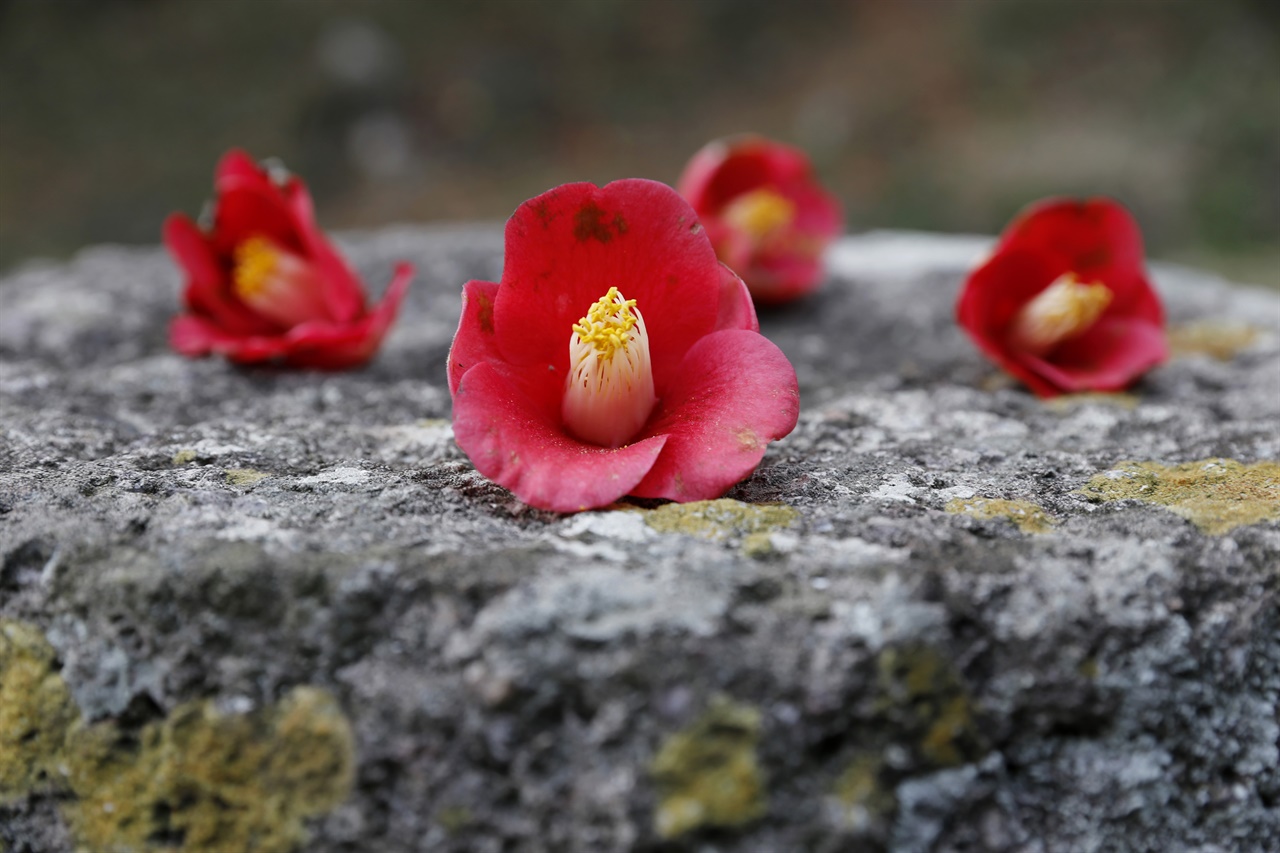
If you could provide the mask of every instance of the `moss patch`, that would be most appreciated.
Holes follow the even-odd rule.
[[[237,486],[251,486],[270,476],[268,473],[251,469],[228,469],[226,472],[226,479],[229,484]]]
[[[14,798],[56,786],[57,760],[68,730],[77,717],[76,709],[66,685],[58,673],[56,655],[41,633],[34,627],[18,622],[0,620],[0,800]]]
[[[655,815],[655,828],[663,838],[672,838],[701,827],[736,827],[764,815],[766,805],[763,776],[756,755],[761,723],[760,713],[755,708],[716,697],[704,714],[688,728],[669,737],[652,762],[651,771],[659,793],[659,801]]]
[[[83,722],[57,669],[56,654],[36,628],[20,623],[0,621],[0,798],[52,792],[60,795],[62,811],[79,844],[98,853],[226,853],[288,853],[306,840],[302,820],[336,806],[349,792],[354,773],[353,734],[337,703],[323,690],[297,687],[276,704],[249,714],[223,714],[209,701],[179,706],[168,718],[131,731],[109,721],[90,726]]]
[[[1179,356],[1203,354],[1222,361],[1231,360],[1241,351],[1252,345],[1258,336],[1258,330],[1247,325],[1218,322],[1198,322],[1177,326],[1169,330],[1169,344],[1174,355]]]
[[[650,527],[660,532],[693,535],[720,541],[730,538],[769,532],[787,527],[798,518],[798,512],[791,507],[779,504],[754,505],[730,499],[718,499],[680,504],[668,504],[646,512],[645,519]]]
[[[946,503],[945,510],[949,513],[958,513],[985,520],[1002,518],[1011,521],[1024,532],[1033,534],[1049,532],[1056,522],[1039,506],[1031,502],[977,497],[972,498],[954,498]]]
[[[1094,476],[1079,493],[1095,501],[1135,499],[1157,504],[1190,521],[1206,534],[1221,535],[1240,526],[1271,520],[1280,520],[1280,463],[1269,461],[1247,464],[1228,459],[1208,459],[1200,461],[1169,466],[1154,462],[1124,462],[1111,470]]]

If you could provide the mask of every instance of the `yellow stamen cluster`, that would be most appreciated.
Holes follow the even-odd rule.
[[[236,294],[242,299],[251,299],[263,291],[278,262],[278,252],[267,239],[255,236],[240,243],[234,251],[234,262],[233,283]]]
[[[618,350],[625,351],[632,337],[632,331],[638,322],[638,316],[635,312],[636,300],[625,300],[616,287],[610,287],[606,294],[594,303],[586,314],[572,328],[581,344],[594,347],[601,361],[610,361]]]
[[[1101,282],[1086,284],[1080,282],[1074,273],[1065,273],[1028,303],[1014,319],[1010,336],[1021,346],[1037,354],[1043,354],[1064,340],[1077,336],[1092,327],[1113,299],[1113,292]]]
[[[732,201],[723,211],[723,218],[731,225],[745,232],[757,240],[762,240],[777,233],[791,224],[795,216],[795,204],[784,196],[771,189],[763,188],[746,193]]]
[[[636,300],[627,300],[615,287],[611,287],[572,328],[569,344],[569,366],[562,403],[562,417],[569,430],[581,440],[607,447],[618,447],[632,440],[645,424],[656,403],[648,337],[644,319],[636,306]]]

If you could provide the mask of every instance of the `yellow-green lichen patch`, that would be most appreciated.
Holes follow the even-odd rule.
[[[268,473],[252,469],[228,469],[226,472],[226,481],[231,485],[248,487],[253,485],[270,476]]]
[[[1172,353],[1177,356],[1202,354],[1221,361],[1230,361],[1241,351],[1252,345],[1258,336],[1258,329],[1244,324],[1206,321],[1180,325],[1169,329],[1169,342]]]
[[[937,766],[953,766],[975,758],[985,750],[985,742],[977,722],[971,696],[957,672],[936,650],[925,646],[892,647],[883,651],[877,659],[878,710],[915,743],[915,751],[927,763]]]
[[[171,461],[173,466],[178,467],[185,465],[193,461],[197,458],[197,452],[193,449],[181,449],[173,456]]]
[[[1070,410],[1080,405],[1093,404],[1103,404],[1125,409],[1134,409],[1138,402],[1138,397],[1134,394],[1123,392],[1082,392],[1076,393],[1064,394],[1050,399],[1044,402],[1049,408],[1060,412]]]
[[[838,815],[838,821],[843,828],[857,832],[867,832],[876,824],[886,819],[896,809],[896,800],[892,787],[886,785],[882,777],[884,762],[878,754],[865,754],[856,757],[837,779],[832,790],[832,796]]]
[[[963,514],[976,518],[986,520],[1001,518],[1011,521],[1025,533],[1045,533],[1052,529],[1055,522],[1041,507],[1031,502],[978,497],[950,499],[945,507],[945,512]]]
[[[474,818],[470,810],[463,806],[451,806],[442,808],[436,812],[435,820],[450,836],[461,832],[473,822]]]
[[[713,700],[705,713],[688,728],[669,737],[652,762],[651,772],[658,790],[659,800],[655,815],[655,828],[663,838],[672,838],[701,827],[737,827],[764,815],[766,805],[763,776],[756,754],[761,724],[760,711],[721,697]]]
[[[1240,526],[1271,520],[1280,520],[1280,463],[1269,461],[1247,464],[1228,459],[1208,459],[1200,461],[1168,466],[1154,462],[1123,462],[1114,469],[1094,476],[1078,493],[1096,501],[1135,499],[1161,505],[1194,524],[1206,534],[1221,535]]]
[[[664,533],[680,533],[718,540],[769,532],[787,527],[797,519],[799,513],[791,507],[779,504],[750,504],[730,499],[719,499],[679,504],[668,504],[646,512],[645,519],[651,528]]]
[[[354,764],[351,728],[335,702],[324,691],[298,687],[275,706],[250,714],[222,714],[209,702],[189,703],[132,737],[110,723],[76,729],[70,736],[65,757],[71,789],[79,796],[63,807],[76,836],[94,851],[165,851],[169,853],[218,853],[232,850],[259,853],[288,853],[306,840],[302,819],[324,812],[341,802],[350,788]]]
[[[767,533],[759,532],[748,534],[743,540],[741,550],[744,556],[760,559],[767,558],[776,552],[771,536]]]
[[[0,620],[0,801],[58,785],[56,769],[67,731],[76,720],[77,710],[66,685],[57,670],[55,652],[37,628],[20,622]]]

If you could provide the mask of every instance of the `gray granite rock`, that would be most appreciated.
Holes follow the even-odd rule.
[[[1280,459],[1280,294],[1237,288],[1186,269],[1156,268],[1182,352],[1127,394],[1043,402],[997,376],[952,323],[952,303],[965,270],[988,246],[983,239],[882,232],[847,238],[833,250],[829,284],[808,301],[762,316],[762,328],[794,361],[803,391],[800,424],[725,501],[679,508],[645,501],[565,518],[528,508],[478,475],[452,442],[444,367],[465,280],[500,276],[501,232],[493,227],[382,230],[343,241],[366,280],[381,284],[401,257],[420,271],[381,356],[362,372],[326,376],[179,359],[164,343],[180,276],[159,249],[92,248],[65,264],[33,264],[0,279],[0,851],[94,850],[523,851],[1267,851],[1280,849],[1277,694],[1280,689],[1280,473],[1265,464]]]

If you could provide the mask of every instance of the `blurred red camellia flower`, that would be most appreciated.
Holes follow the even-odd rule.
[[[1069,392],[1121,390],[1168,357],[1163,307],[1145,272],[1141,234],[1129,211],[1113,200],[1099,198],[1087,200],[1048,199],[1030,206],[1013,221],[1000,238],[991,256],[967,277],[957,303],[957,320],[984,354],[1043,398]]]
[[[754,135],[709,143],[690,160],[678,183],[679,192],[689,201],[700,218],[720,259],[741,275],[758,303],[782,303],[816,290],[823,278],[822,254],[828,244],[843,230],[843,219],[839,202],[818,184],[808,157],[801,150]]]
[[[374,354],[396,314],[413,273],[411,265],[399,263],[381,304],[369,311],[359,280],[316,224],[309,192],[298,178],[263,169],[242,151],[232,150],[222,158],[215,173],[216,194],[210,227],[204,230],[184,214],[171,214],[164,226],[164,242],[187,276],[184,298],[186,312],[175,319],[170,330],[171,345],[180,353],[194,357],[218,353],[237,363],[279,361],[294,367],[336,370],[359,366]]]
[[[585,183],[563,185],[522,204],[507,223],[502,283],[467,282],[461,319],[448,359],[448,380],[453,399],[455,440],[481,473],[532,506],[566,513],[603,506],[625,495],[686,501],[718,497],[756,469],[769,442],[787,435],[797,422],[799,400],[795,370],[780,350],[760,334],[750,295],[739,277],[719,262],[692,209],[674,190],[657,182],[631,178],[599,187]]]

